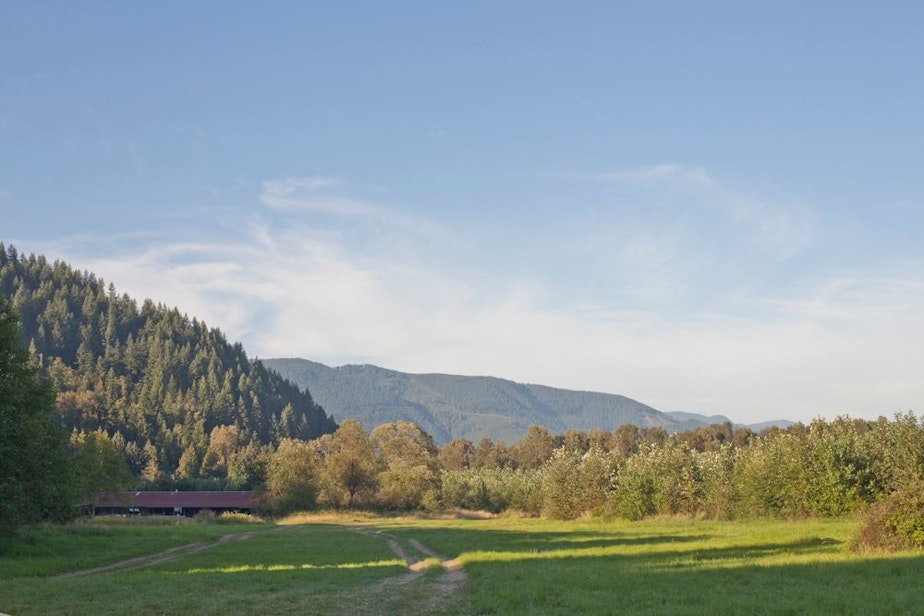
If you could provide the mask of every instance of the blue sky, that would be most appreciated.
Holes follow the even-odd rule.
[[[625,394],[662,409],[725,414],[737,421],[877,415],[924,408],[924,172],[924,7],[919,3],[536,3],[189,3],[0,3],[0,240],[96,272],[125,292],[173,305],[222,329],[255,356],[300,356],[333,364],[369,362],[400,370],[494,375],[525,382]]]

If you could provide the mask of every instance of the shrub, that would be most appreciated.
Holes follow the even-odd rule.
[[[874,500],[875,480],[871,469],[872,463],[870,453],[862,447],[861,437],[852,421],[844,417],[840,417],[831,422],[813,421],[808,430],[809,446],[810,484],[807,493],[809,509],[813,515],[831,517],[855,510]]]
[[[236,524],[259,523],[264,522],[261,518],[247,513],[233,512],[225,512],[214,519],[214,522],[218,524]]]
[[[763,517],[802,518],[810,516],[811,464],[809,447],[804,434],[783,432],[756,439],[748,448],[742,449],[734,469],[734,483],[737,502],[737,513],[743,517]]]
[[[568,450],[561,448],[554,452],[543,468],[542,481],[542,493],[543,497],[542,512],[544,516],[554,519],[574,519],[587,512],[599,512],[606,500],[613,478],[612,463],[605,453],[595,448],[582,455],[578,450]]]
[[[546,463],[544,467],[542,486],[543,500],[542,513],[545,517],[562,520],[578,518],[585,509],[582,497],[581,457],[578,452],[561,449],[557,449]]]
[[[540,471],[528,469],[513,469],[506,467],[495,469],[467,469],[456,471],[443,471],[441,478],[441,499],[444,506],[472,510],[485,510],[496,513],[512,508],[530,515],[538,515],[542,504],[542,483]]]
[[[632,520],[637,520],[651,515],[696,514],[701,507],[703,480],[697,456],[682,443],[672,439],[662,444],[650,445],[629,458],[616,474],[615,486],[610,505],[616,516]]]
[[[706,517],[717,519],[729,519],[733,517],[737,501],[734,483],[735,468],[739,457],[739,450],[730,443],[725,443],[717,450],[703,453],[696,455],[702,479],[700,505],[702,514]]]
[[[851,543],[852,550],[859,552],[884,551],[893,551],[911,549],[924,549],[924,482],[920,481],[887,497],[879,503],[871,507],[863,523]]]
[[[202,509],[194,515],[194,519],[200,522],[208,523],[212,521],[217,517],[214,511],[210,509]]]
[[[503,501],[499,488],[498,476],[501,471],[497,469],[464,469],[456,471],[443,471],[441,479],[441,498],[444,506],[472,510],[482,510],[498,513],[510,504]]]

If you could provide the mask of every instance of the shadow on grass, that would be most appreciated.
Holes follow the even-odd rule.
[[[720,567],[703,567],[702,562],[684,566],[671,566],[666,559],[627,558],[618,556],[562,558],[510,562],[482,561],[466,565],[471,581],[473,610],[480,614],[848,614],[921,614],[924,603],[924,587],[920,584],[924,571],[924,556],[884,558],[864,561],[761,565],[747,564],[747,553],[723,552],[746,560],[740,563],[728,562]],[[713,552],[709,561],[722,558]]]
[[[675,524],[669,521],[657,525],[579,525],[531,523],[520,529],[487,523],[448,525],[386,523],[363,535],[346,526],[309,525],[278,532],[256,531],[251,538],[150,568],[69,580],[13,579],[0,584],[0,612],[107,614],[130,594],[136,613],[219,613],[256,611],[275,613],[356,613],[357,597],[366,597],[369,613],[407,613],[418,596],[425,600],[439,588],[440,572],[400,586],[406,570],[387,549],[386,538],[394,534],[406,545],[411,537],[449,557],[460,558],[469,577],[461,600],[450,605],[456,614],[921,614],[924,603],[924,555],[861,557],[847,553],[841,540],[818,536],[829,528],[782,524]],[[142,540],[142,534],[112,533],[128,542]],[[846,536],[842,526],[836,537]]]
[[[924,554],[862,557],[847,553],[843,540],[809,535],[793,537],[785,533],[752,539],[746,536],[714,537],[704,534],[639,534],[600,531],[524,532],[492,529],[416,528],[411,526],[399,530],[462,560],[470,578],[470,599],[475,614],[924,614]]]
[[[713,537],[708,534],[657,534],[643,535],[602,530],[548,531],[492,530],[483,527],[470,529],[444,528],[426,528],[410,525],[396,525],[385,528],[387,532],[400,536],[412,537],[423,536],[437,538],[442,543],[463,548],[463,552],[502,550],[506,552],[530,552],[569,549],[587,549],[621,547],[641,547],[665,544],[678,544],[707,541]]]

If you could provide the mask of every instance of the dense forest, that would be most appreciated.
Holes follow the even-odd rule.
[[[58,418],[64,429],[77,435],[99,431],[106,434],[125,459],[132,473],[152,484],[181,481],[210,480],[213,487],[253,486],[260,476],[260,455],[285,438],[311,439],[333,431],[337,425],[308,394],[257,362],[249,360],[241,345],[229,343],[220,331],[148,299],[141,305],[91,273],[79,271],[62,262],[49,263],[43,256],[19,255],[15,247],[0,245],[0,293],[10,298],[22,321],[22,342],[55,389]]]

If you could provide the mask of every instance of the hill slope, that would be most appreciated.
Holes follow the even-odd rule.
[[[382,423],[401,419],[415,422],[441,444],[458,437],[476,441],[485,436],[509,443],[519,440],[533,423],[544,426],[555,434],[574,429],[585,431],[594,428],[610,431],[625,423],[647,426],[660,426],[671,432],[714,423],[711,419],[691,414],[676,418],[632,399],[618,395],[567,390],[537,385],[528,385],[491,377],[473,377],[438,374],[407,374],[370,365],[350,365],[334,368],[304,359],[265,359],[262,363],[294,383],[309,389],[321,405],[338,420],[353,418],[360,420],[368,430]]]
[[[92,274],[32,255],[25,257],[0,243],[0,292],[10,298],[22,319],[23,340],[54,384],[60,421],[67,430],[103,430],[114,438],[136,474],[148,464],[163,474],[172,476],[183,462],[179,475],[187,477],[221,476],[205,468],[204,459],[212,441],[212,431],[219,426],[233,427],[233,447],[253,449],[285,437],[313,438],[334,430],[337,426],[309,394],[258,363],[249,359],[240,344],[230,344],[220,331],[147,299],[141,306]]]

